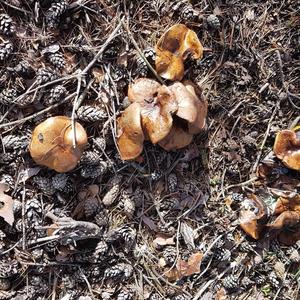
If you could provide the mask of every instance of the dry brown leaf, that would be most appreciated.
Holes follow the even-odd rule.
[[[296,211],[300,213],[300,196],[298,195],[294,196],[296,197],[289,198],[279,197],[279,199],[277,200],[274,212],[275,215],[279,214],[285,211]]]
[[[189,257],[188,261],[185,261],[181,259],[178,259],[177,263],[175,268],[168,270],[165,274],[166,276],[170,281],[174,281],[179,280],[186,276],[188,276],[199,273],[200,271],[201,262],[203,257],[203,253],[199,252],[196,252]]]
[[[54,117],[50,117],[36,127],[33,132],[29,148],[31,156],[37,164],[46,166],[58,172],[67,172],[75,168],[82,154],[87,143],[87,135],[83,127],[79,123],[75,122],[76,136],[76,148],[73,147],[73,131],[71,125],[71,119],[65,116],[58,116]]]
[[[12,226],[14,221],[13,206],[13,201],[12,197],[9,196],[4,193],[8,190],[8,186],[6,184],[2,183],[0,183],[0,217],[2,217],[8,224]]]
[[[161,234],[157,234],[155,239],[153,240],[153,244],[155,248],[162,246],[171,245],[175,245],[174,236],[172,237],[168,237]]]
[[[299,223],[300,221],[300,212],[294,211],[284,211],[277,217],[273,223],[267,225],[270,230],[280,230],[286,227],[293,226]]]
[[[166,79],[173,80],[182,80],[184,73],[184,60],[191,54],[195,60],[203,57],[203,48],[195,32],[191,30],[182,24],[176,24],[168,29],[161,37],[157,43],[156,48],[156,70],[160,76]]]

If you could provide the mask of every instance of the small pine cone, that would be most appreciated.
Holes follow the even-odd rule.
[[[16,149],[25,149],[28,145],[28,141],[27,137],[22,137],[14,135],[7,135],[3,137],[2,142],[3,146],[7,149],[13,150]]]
[[[77,115],[78,119],[87,122],[94,122],[101,121],[107,118],[107,113],[102,109],[96,107],[90,106],[81,106],[77,111]]]
[[[268,276],[268,280],[271,285],[276,289],[280,288],[280,282],[277,277],[275,273],[276,272],[271,272]]]
[[[193,8],[191,5],[188,5],[186,6],[181,10],[179,14],[182,19],[185,20],[191,20],[195,18],[198,14],[197,13]]]
[[[160,210],[167,211],[173,210],[178,208],[179,206],[179,199],[176,197],[170,197],[172,198],[168,198],[160,202],[159,206]]]
[[[85,151],[82,156],[80,162],[83,165],[97,165],[98,163],[101,159],[98,153],[94,151]]]
[[[122,180],[122,176],[120,175],[116,175],[116,176],[112,178],[112,179],[109,183],[110,189],[107,191],[102,200],[102,202],[105,206],[109,206],[113,204],[117,197],[120,191]]]
[[[133,217],[135,210],[135,203],[131,196],[131,193],[127,192],[128,191],[123,191],[121,197],[120,196],[120,201],[119,205],[123,210],[124,214],[130,219]]]
[[[105,138],[101,137],[97,137],[92,140],[93,144],[93,149],[97,151],[98,153],[102,154],[103,150],[104,152],[106,148],[106,142]]]
[[[58,102],[62,100],[62,98],[66,95],[67,91],[67,89],[62,85],[58,85],[56,86],[50,90],[49,97],[45,100],[45,104],[50,105],[51,105]]]
[[[174,264],[176,260],[177,254],[176,248],[171,246],[166,246],[163,251],[163,257],[166,263],[166,264],[170,266]]]
[[[115,265],[106,269],[104,273],[104,279],[112,279],[120,281],[123,281],[130,278],[132,276],[133,272],[133,267],[129,264],[123,263],[119,263]]]
[[[230,275],[226,276],[223,280],[223,285],[225,288],[230,290],[231,289],[236,289],[238,287],[239,283],[239,281],[237,277],[233,275]]]
[[[207,22],[209,26],[213,29],[218,30],[220,27],[221,26],[219,18],[216,15],[212,14],[207,17]]]
[[[126,68],[122,66],[117,66],[119,65],[115,66],[114,70],[112,74],[112,78],[114,81],[119,83],[121,81],[125,81],[125,83],[128,79],[128,72]]]
[[[177,191],[178,185],[178,179],[175,173],[170,173],[167,179],[168,189],[170,193],[173,193]]]
[[[297,249],[291,248],[293,249],[289,250],[289,257],[292,263],[299,263],[300,261],[300,255],[299,251],[295,250]]]
[[[37,198],[32,198],[27,201],[25,205],[25,213],[28,225],[31,227],[34,227],[40,225],[42,222],[42,215],[43,211],[41,203]]]
[[[99,227],[107,227],[109,224],[109,218],[108,214],[106,210],[100,210],[102,211],[98,212],[94,218],[96,223]]]
[[[218,261],[226,261],[230,260],[231,256],[231,253],[229,249],[221,248],[217,249],[217,250],[215,254],[215,259]]]
[[[118,294],[117,299],[118,300],[132,300],[133,298],[132,292],[131,294],[129,291],[123,290]]]
[[[94,256],[98,259],[96,260],[103,260],[105,257],[106,253],[107,253],[109,248],[108,244],[104,241],[99,241],[97,245],[94,252]]]
[[[4,89],[0,94],[0,104],[5,105],[9,105],[14,104],[14,102],[17,96],[17,91],[14,89]]]
[[[163,300],[163,299],[159,294],[154,292],[153,294],[152,292],[149,298],[149,300]]]
[[[150,174],[150,178],[154,181],[158,181],[161,177],[162,179],[163,174],[164,173],[160,170],[156,170]]]
[[[244,289],[246,289],[253,285],[255,282],[252,281],[249,277],[245,276],[244,276],[241,281],[241,284]]]
[[[47,26],[51,29],[55,29],[59,24],[61,17],[66,10],[68,6],[67,1],[63,0],[61,1],[56,1],[54,2],[46,13],[46,22]]]
[[[12,176],[8,174],[4,174],[1,176],[0,183],[4,183],[8,185],[10,188],[14,187],[15,183],[15,182]]]
[[[86,200],[85,198],[84,212],[86,217],[89,218],[95,215],[101,210],[101,206],[97,198],[87,198]]]
[[[5,35],[10,36],[14,34],[15,32],[15,27],[11,18],[6,14],[0,14],[0,32],[1,32]]]
[[[256,284],[261,285],[265,283],[266,281],[266,277],[264,275],[260,274],[256,274],[254,278],[253,276],[253,278],[256,283]]]
[[[5,260],[4,262],[3,257],[1,262],[0,260],[0,277],[3,278],[8,278],[12,277],[17,274],[18,274],[18,262],[15,260],[9,261]]]
[[[125,249],[127,252],[133,248],[136,242],[137,233],[135,229],[128,226],[124,226],[124,227],[120,229],[120,232],[123,239],[125,243]]]
[[[170,299],[173,300],[190,300],[190,298],[187,298],[189,297],[183,294],[179,294],[174,296]]]
[[[60,70],[66,67],[64,66],[66,65],[64,57],[62,53],[57,52],[55,53],[49,53],[47,56],[47,60],[56,68]]]
[[[102,175],[106,172],[108,168],[108,164],[104,161],[99,161],[97,165],[86,165],[81,168],[80,173],[82,177],[87,178],[96,178]]]
[[[53,70],[45,68],[42,68],[37,71],[36,80],[37,85],[39,85],[53,81],[58,78],[58,76]]]
[[[13,44],[9,41],[4,41],[4,42],[0,44],[0,61],[3,61],[9,58],[9,57],[13,52],[13,48],[14,50]]]
[[[38,187],[41,191],[47,195],[53,195],[55,192],[56,191],[53,185],[52,180],[44,177],[36,176],[33,179],[33,181]]]
[[[63,192],[67,184],[69,178],[67,177],[69,176],[63,173],[61,174],[56,174],[56,175],[52,177],[52,184],[55,189]]]

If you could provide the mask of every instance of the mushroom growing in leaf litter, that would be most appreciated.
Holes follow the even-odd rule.
[[[184,62],[190,54],[195,59],[201,59],[203,55],[203,47],[197,36],[195,32],[191,30],[182,24],[176,24],[168,29],[161,37],[157,43],[156,48],[156,70],[158,74],[162,77],[166,79],[173,80],[182,80],[184,73]]]
[[[29,148],[31,156],[37,164],[46,166],[49,168],[61,173],[70,171],[70,170],[74,169],[82,154],[87,143],[87,135],[85,129],[77,122],[75,123],[76,143],[75,148],[73,145],[73,132],[71,124],[71,119],[65,116],[58,116],[54,117],[50,117],[36,127],[33,132]]]
[[[205,120],[207,113],[207,101],[203,97],[199,88],[189,81],[183,83],[177,82],[170,86],[161,85],[152,79],[142,78],[129,86],[128,97],[131,103],[117,120],[118,126],[118,145],[122,159],[136,159],[142,152],[144,139],[149,140],[154,144],[158,144],[167,151],[179,149],[185,147],[192,141],[193,135],[200,132],[206,124]]]
[[[295,170],[300,171],[300,143],[299,128],[296,128],[292,130],[282,130],[277,133],[275,141],[273,150],[275,155],[281,160],[284,165],[291,169]]]

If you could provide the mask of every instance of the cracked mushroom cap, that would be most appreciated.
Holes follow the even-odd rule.
[[[184,60],[191,54],[194,59],[198,59],[202,58],[203,54],[203,47],[198,38],[195,32],[191,30],[182,24],[176,24],[167,30],[161,37],[157,43],[156,48],[156,70],[160,76],[166,79],[173,80],[182,80],[184,73]]]
[[[141,108],[139,103],[133,103],[128,107],[127,107],[120,117],[117,120],[118,129],[117,136],[118,136],[117,141],[118,146],[120,153],[121,158],[124,160],[128,160],[137,158],[141,154],[143,150],[144,135],[141,123]]]
[[[70,171],[75,168],[82,154],[87,143],[87,135],[83,127],[79,123],[75,122],[76,142],[76,148],[73,147],[73,133],[71,123],[71,119],[65,116],[58,116],[54,117],[50,117],[36,127],[33,132],[29,148],[31,156],[36,163],[47,167],[61,173]]]
[[[299,130],[283,130],[277,133],[275,141],[273,150],[275,155],[282,161],[284,165],[291,169],[295,170],[300,171],[300,145]]]
[[[176,82],[169,87],[170,89],[175,95],[178,105],[178,109],[176,115],[182,119],[188,121],[188,134],[196,134],[200,132],[204,128],[206,123],[207,109],[208,104],[206,100],[201,96],[201,92],[198,87],[194,85],[191,81],[184,81],[183,83],[180,82]]]
[[[172,115],[177,109],[177,103],[173,94],[167,86],[163,86],[151,79],[142,78],[129,87],[128,96],[131,102],[137,103],[140,105],[141,113],[142,126],[145,136],[150,139],[154,145],[166,137],[169,133],[172,127],[173,121]]]

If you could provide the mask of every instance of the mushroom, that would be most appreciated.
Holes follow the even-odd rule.
[[[291,169],[295,170],[300,171],[300,139],[296,129],[292,130],[283,130],[277,133],[275,141],[273,150],[275,155],[282,161],[284,165]]]
[[[182,80],[184,73],[184,60],[191,54],[194,59],[198,59],[202,58],[203,54],[203,48],[195,32],[191,30],[182,24],[176,24],[168,29],[161,37],[157,43],[156,48],[156,70],[160,76],[166,79],[173,80]]]
[[[55,117],[50,117],[36,127],[33,132],[29,148],[31,156],[36,163],[47,167],[61,173],[70,171],[70,170],[74,169],[82,154],[87,143],[87,135],[85,130],[79,123],[75,122],[76,144],[73,148],[73,132],[71,124],[71,119],[65,116],[57,116]]]
[[[250,194],[243,202],[243,206],[240,212],[240,216],[239,216],[241,228],[250,236],[255,239],[259,238],[262,231],[263,230],[267,215],[267,208],[263,200],[257,197],[253,194]]]
[[[139,156],[143,149],[144,135],[141,124],[141,108],[139,103],[133,103],[128,107],[127,107],[121,116],[117,120],[118,129],[117,134],[118,138],[117,141],[120,153],[121,158],[124,160],[128,160],[133,159]]]

